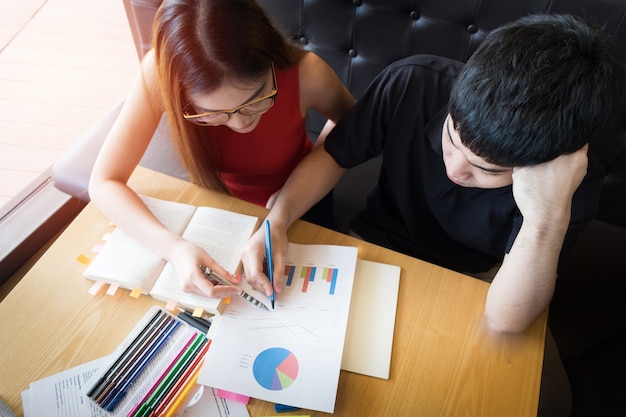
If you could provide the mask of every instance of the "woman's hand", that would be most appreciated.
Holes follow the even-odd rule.
[[[219,265],[201,248],[196,245],[181,238],[173,249],[170,261],[173,263],[179,279],[185,292],[189,292],[212,298],[222,298],[239,294],[239,288],[221,285],[214,285],[210,280],[206,278],[199,266],[200,265],[208,267],[216,273],[234,284],[238,283],[240,278],[234,276]]]
[[[242,260],[244,268],[246,281],[255,288],[262,291],[269,297],[272,292],[272,288],[269,279],[264,271],[264,263],[266,260],[266,252],[265,245],[266,241],[265,228],[261,226],[251,238],[246,246],[242,251]],[[274,270],[274,290],[280,294],[284,285],[284,277],[282,273],[284,269],[284,261],[288,247],[288,242],[285,228],[271,222],[272,251]]]

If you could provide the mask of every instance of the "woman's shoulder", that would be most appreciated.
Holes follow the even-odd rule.
[[[303,54],[298,63],[299,72],[306,76],[317,76],[319,72],[330,68],[323,59],[313,52],[308,51]]]
[[[144,92],[148,97],[154,108],[163,111],[163,105],[161,101],[161,90],[159,82],[156,59],[156,57],[153,49],[150,49],[143,57],[140,64],[140,74],[144,88]]]
[[[300,58],[299,65],[299,82],[301,102],[301,106],[304,114],[311,108],[315,108],[327,117],[335,121],[351,107],[354,101],[350,93],[342,83],[332,68],[319,56],[314,53],[309,51]]]
[[[329,82],[336,79],[336,74],[332,69],[323,59],[313,52],[308,52],[303,55],[298,63],[299,78],[300,82],[301,91],[314,90],[321,88]]]
[[[153,49],[150,49],[143,57],[141,60],[140,65],[141,72],[144,79],[144,82],[148,85],[156,85],[158,80],[156,60],[155,54]]]

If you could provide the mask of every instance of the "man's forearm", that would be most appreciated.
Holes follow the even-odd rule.
[[[485,313],[491,328],[497,331],[517,333],[526,330],[539,315],[546,309],[553,295],[557,274],[557,266],[568,222],[561,221],[550,225],[536,227],[529,224],[523,225],[509,253],[505,258],[501,267],[493,281],[488,293],[485,309]]]

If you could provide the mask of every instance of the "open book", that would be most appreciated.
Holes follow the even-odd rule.
[[[222,300],[205,297],[183,291],[173,265],[135,240],[116,228],[98,254],[84,272],[86,278],[97,281],[102,281],[132,290],[139,289],[145,294],[149,294],[154,298],[165,302],[173,301],[192,309],[199,307],[212,314],[220,313],[223,309]],[[240,250],[247,242],[255,228],[258,218],[225,210],[208,207],[201,207],[142,196],[143,201],[165,227],[202,248],[218,263],[228,271],[235,272],[240,263]]]

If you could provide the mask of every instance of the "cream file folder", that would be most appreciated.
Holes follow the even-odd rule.
[[[385,379],[389,379],[394,328],[400,277],[400,266],[391,265],[358,259],[357,263],[346,336],[343,353],[341,369],[353,372]],[[374,303],[375,309],[371,308]]]

